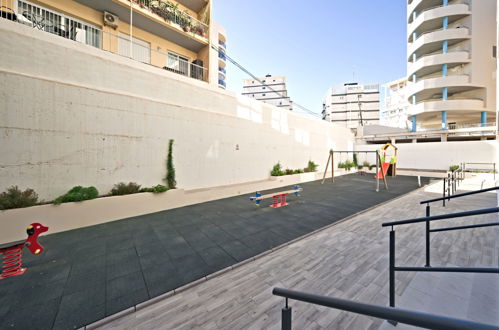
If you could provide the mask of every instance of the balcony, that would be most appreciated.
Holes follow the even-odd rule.
[[[413,23],[409,24],[407,32],[408,32],[408,39],[411,43],[413,32],[415,32],[419,35],[426,32],[435,30],[443,27],[443,18],[448,16],[448,25],[466,16],[471,15],[468,4],[462,4],[455,4],[425,9],[416,19]]]
[[[224,52],[220,49],[219,48],[218,57],[218,62],[219,68],[225,68],[226,64],[226,56]]]
[[[428,8],[432,8],[437,7],[442,5],[442,0],[415,0],[407,6],[407,12],[408,18],[407,20],[408,24],[412,23],[413,21],[413,13],[415,10],[418,14]],[[451,0],[450,3],[452,2]]]
[[[412,95],[416,95],[417,100],[421,101],[432,98],[436,95],[441,94],[442,88],[447,87],[449,95],[484,87],[471,84],[469,76],[465,74],[461,74],[459,75],[454,75],[430,78],[420,80],[413,84],[408,85],[407,90],[407,97],[410,99]]]
[[[224,68],[220,68],[218,69],[220,74],[221,73],[224,75],[222,76],[226,76],[226,69]]]
[[[207,0],[177,0],[177,2],[190,9],[197,13],[199,13],[205,6],[209,4],[209,1]]]
[[[458,65],[465,64],[470,62],[469,53],[466,51],[458,51],[456,52],[445,53],[426,55],[421,57],[414,63],[409,62],[408,69],[408,73],[409,77],[415,74],[418,76],[425,76],[442,70],[442,65],[447,64],[449,69]]]
[[[419,36],[414,43],[409,43],[408,50],[409,55],[408,60],[410,63],[412,60],[412,54],[415,53],[419,56],[435,52],[442,49],[442,42],[447,39],[448,43],[448,47],[460,42],[470,39],[470,35],[468,27],[461,27],[459,28],[452,28],[444,30],[442,29],[435,31],[428,32]]]
[[[19,0],[18,13],[12,12],[8,19],[60,37],[91,46],[123,56],[145,64],[152,65],[182,75],[200,80],[208,80],[207,69],[195,61],[191,63],[187,60],[175,54],[164,52],[151,48],[149,43],[136,39],[130,40],[130,38],[104,31],[96,27],[60,13],[43,8],[24,1]]]
[[[164,0],[157,1],[137,0],[133,0],[131,4],[129,0],[115,0],[111,1],[93,0],[74,0],[84,5],[99,11],[106,11],[118,16],[120,20],[128,24],[130,23],[130,7],[132,4],[133,14],[133,26],[149,32],[157,36],[170,41],[194,52],[198,52],[208,44],[209,27],[204,23],[199,21],[193,17],[177,9],[171,2]]]
[[[226,84],[225,80],[223,80],[219,79],[218,82],[219,85],[222,86],[224,87],[222,88],[226,88]]]
[[[220,41],[219,42],[219,46],[220,46],[225,49],[226,49],[226,44],[224,42]]]
[[[425,113],[429,113],[445,111],[449,111],[472,112],[480,112],[486,110],[484,106],[484,101],[479,99],[449,99],[445,101],[439,100],[431,100],[420,102],[415,105],[409,107],[407,113],[409,116],[418,115]]]

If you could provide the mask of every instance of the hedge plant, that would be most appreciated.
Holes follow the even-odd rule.
[[[128,184],[121,182],[119,183],[114,185],[114,186],[111,191],[111,195],[115,196],[116,195],[124,195],[137,193],[141,190],[140,189],[141,186],[133,182],[129,182]]]
[[[77,202],[81,201],[94,199],[98,197],[98,192],[96,188],[92,186],[89,187],[75,186],[65,194],[58,197],[54,200],[54,204],[58,204],[70,202]]]
[[[38,196],[34,190],[29,188],[23,191],[22,191],[16,186],[11,186],[4,192],[0,193],[0,210],[12,209],[17,208],[27,207],[35,205],[38,201]]]

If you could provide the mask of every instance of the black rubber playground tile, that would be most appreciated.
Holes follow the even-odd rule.
[[[299,198],[289,194],[287,207],[274,209],[269,207],[271,200],[265,200],[259,207],[249,200],[250,194],[130,218],[80,229],[39,237],[45,248],[43,255],[24,254],[24,264],[29,270],[23,275],[0,281],[0,329],[11,328],[70,329],[80,327],[169,291],[263,252],[370,207],[416,189],[418,179],[410,177],[389,178],[390,190],[386,191],[381,183],[379,193],[374,192],[375,185],[371,176],[349,175],[337,178],[334,184],[329,181],[322,185],[319,181],[302,184],[304,190]],[[280,191],[290,189],[285,187],[271,191]],[[422,179],[423,184],[429,183],[427,179]]]

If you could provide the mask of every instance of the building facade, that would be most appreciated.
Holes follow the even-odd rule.
[[[408,113],[412,122],[412,130],[445,129],[493,125],[495,121],[496,97],[496,62],[494,53],[496,44],[496,0],[408,0],[407,11],[408,31],[408,61],[407,72],[410,83],[408,87],[408,97],[411,104]]]
[[[346,84],[331,87],[324,98],[322,115],[324,120],[332,122],[348,128],[356,128],[359,126],[374,124],[379,124],[379,119],[380,97],[378,84],[371,84],[345,83]]]
[[[218,86],[223,89],[226,89],[226,74],[227,76],[226,67],[226,41],[227,39],[225,30],[222,26],[217,23],[212,24],[214,34],[212,38],[213,42],[218,45],[218,55],[213,57],[217,59],[212,67],[218,67],[217,74]],[[215,77],[212,79],[215,80]]]
[[[221,26],[213,27],[211,16],[211,1],[207,0],[77,0],[0,0],[3,17],[55,35],[139,61],[171,72],[217,85],[226,79],[219,79],[220,70],[218,50],[209,44],[225,44],[225,32]]]
[[[407,78],[403,78],[387,83],[382,86],[381,95],[380,124],[386,126],[405,128],[409,128],[407,117],[408,117],[407,112],[410,105],[407,98],[406,91],[408,82]]]
[[[256,79],[247,79],[243,80],[243,90],[242,94],[248,97],[292,111],[293,109],[292,102],[288,94],[286,86],[286,78],[283,76],[276,76],[266,75],[265,77]]]

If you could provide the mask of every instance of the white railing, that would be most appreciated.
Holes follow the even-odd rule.
[[[14,10],[16,14],[16,20],[21,23],[28,25],[40,30],[61,36],[62,37],[100,48],[101,46],[101,38],[100,29],[96,27],[78,20],[45,8],[38,6],[27,1],[16,0],[10,2],[15,4]]]
[[[153,49],[148,42],[134,38],[130,42],[130,37],[125,34],[115,34],[104,31],[96,27],[60,13],[55,12],[33,4],[23,0],[0,0],[0,18],[8,19],[28,26],[78,42],[85,44],[148,64],[156,66],[172,72],[193,78],[206,81],[208,77],[207,70],[197,61],[191,63],[188,59],[176,54]]]

